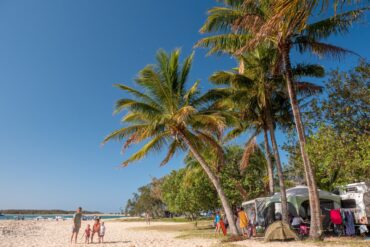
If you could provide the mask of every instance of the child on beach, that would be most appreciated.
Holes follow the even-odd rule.
[[[85,244],[89,244],[89,243],[91,232],[90,224],[88,224],[86,228],[82,237],[86,236],[85,237]]]
[[[99,241],[100,243],[100,236],[99,238],[100,230],[100,219],[98,218],[94,220],[96,221],[95,222],[92,229],[91,239],[91,243],[93,243],[93,238],[95,234],[95,232],[98,236]]]
[[[104,242],[105,228],[104,222],[101,222],[99,236],[99,242],[102,243]]]

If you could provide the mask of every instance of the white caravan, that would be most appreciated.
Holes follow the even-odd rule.
[[[339,194],[341,198],[341,208],[353,209],[355,213],[355,218],[356,224],[360,224],[369,225],[370,223],[370,182],[361,182],[359,183],[353,183],[339,188]]]

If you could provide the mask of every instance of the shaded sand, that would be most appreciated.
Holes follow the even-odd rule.
[[[352,238],[329,238],[322,242],[315,243],[306,241],[302,242],[264,242],[262,238],[229,243],[220,243],[221,238],[215,240],[213,231],[208,229],[198,230],[193,230],[193,224],[185,223],[175,223],[153,222],[150,227],[146,226],[145,222],[129,222],[105,221],[106,229],[105,243],[99,244],[85,245],[81,239],[82,231],[88,223],[92,225],[93,221],[83,222],[77,245],[71,244],[69,242],[72,223],[70,219],[62,222],[50,221],[0,221],[0,247],[40,247],[85,246],[91,246],[114,247],[118,246],[127,247],[227,247],[235,247],[239,246],[258,247],[331,247],[337,246],[356,247],[370,247],[370,242]]]

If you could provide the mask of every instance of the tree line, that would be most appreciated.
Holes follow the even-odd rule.
[[[153,178],[151,183],[139,188],[127,202],[124,210],[126,214],[139,216],[148,212],[154,217],[161,217],[177,215],[185,216],[189,219],[194,220],[198,218],[203,213],[211,212],[222,207],[216,191],[199,164],[193,157],[189,155],[184,159],[185,167],[178,170],[174,170],[169,174],[159,179]],[[266,162],[262,151],[258,146],[251,156],[248,167],[244,168],[240,166],[239,162],[243,154],[243,148],[236,145],[226,146],[225,157],[227,166],[222,167],[219,172],[220,179],[226,195],[234,209],[244,201],[253,198],[268,195],[268,179],[266,171]]]

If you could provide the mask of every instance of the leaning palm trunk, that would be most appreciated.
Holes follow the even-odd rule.
[[[222,188],[219,180],[211,170],[202,156],[187,137],[182,133],[181,132],[179,133],[183,140],[188,146],[191,152],[199,163],[213,184],[218,194],[220,199],[228,221],[231,233],[236,236],[240,234],[239,233],[235,223],[232,210],[229,204],[225,194]]]
[[[269,111],[267,111],[268,116],[267,117],[267,124],[269,129],[272,146],[275,160],[279,182],[280,192],[281,198],[281,202],[282,218],[283,222],[288,223],[289,225],[288,216],[287,199],[285,186],[284,179],[280,157],[278,147],[276,140],[272,118]],[[269,109],[269,106],[267,106],[267,109]]]
[[[264,139],[265,153],[265,157],[267,162],[267,166],[269,185],[269,191],[270,195],[272,195],[274,194],[274,190],[273,171],[273,167],[270,155],[270,150],[268,138],[267,128],[264,128]]]
[[[283,44],[279,47],[282,55],[288,92],[295,122],[303,163],[304,168],[305,172],[305,176],[309,192],[309,199],[311,216],[310,237],[314,239],[319,239],[322,233],[322,227],[320,211],[320,203],[318,195],[317,185],[315,179],[314,173],[311,166],[308,155],[305,148],[306,142],[303,124],[301,119],[299,107],[295,90],[293,82],[293,78],[289,54],[290,48],[290,44]]]

